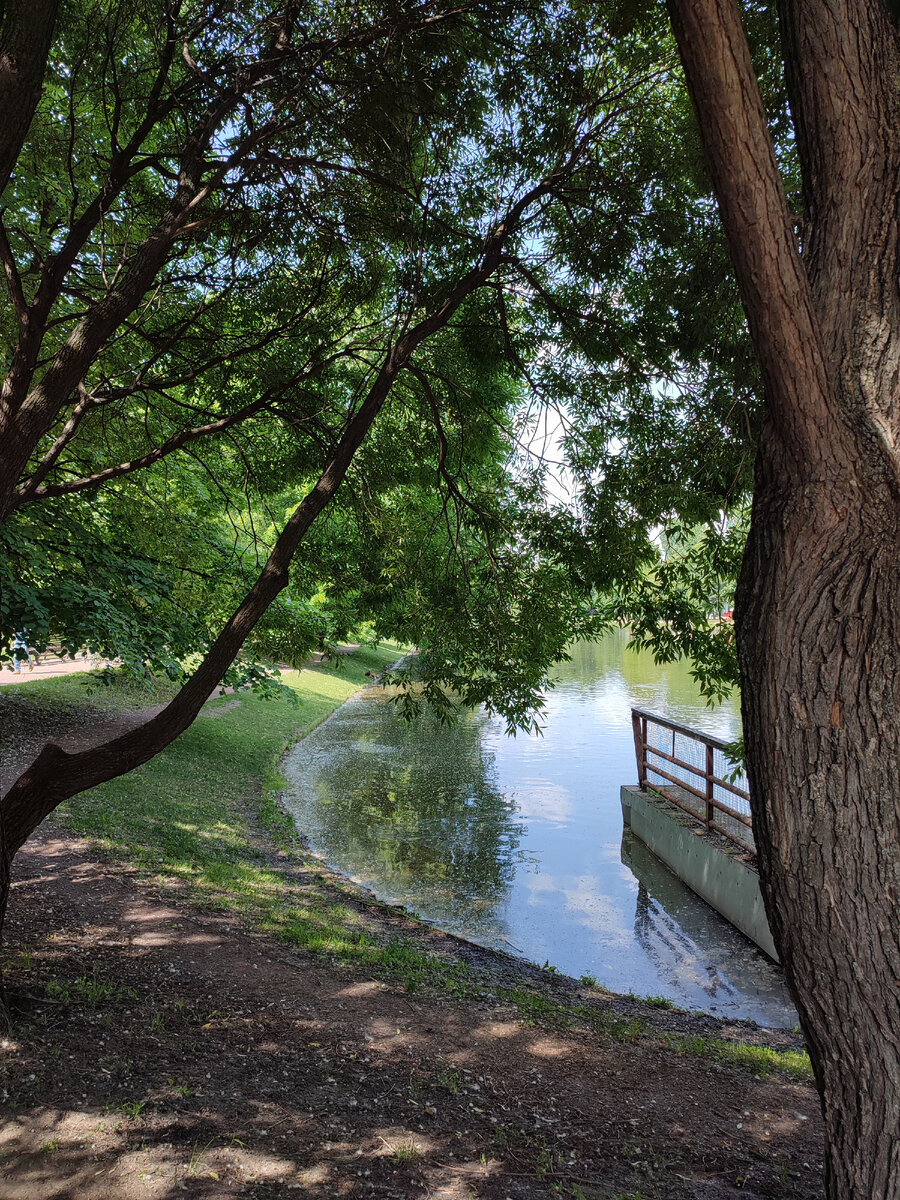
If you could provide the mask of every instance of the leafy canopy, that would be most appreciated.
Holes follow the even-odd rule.
[[[445,688],[496,708],[515,726],[529,724],[548,668],[569,641],[623,615],[660,654],[674,653],[704,621],[733,567],[743,524],[720,514],[739,509],[749,485],[759,388],[667,30],[645,7],[551,6],[519,0],[492,5],[322,5],[276,13],[259,4],[229,13],[216,7],[70,4],[59,20],[39,109],[4,201],[3,238],[17,285],[0,302],[0,328],[12,378],[49,389],[64,348],[90,343],[82,373],[33,447],[1,534],[0,617],[4,639],[24,626],[37,646],[52,640],[122,658],[134,672],[179,672],[208,646],[253,579],[291,509],[310,488],[403,330],[439,311],[514,207],[531,192],[492,272],[407,364],[340,494],[308,536],[285,591],[256,628],[249,654],[294,660],[361,627],[421,645],[424,690],[438,704]],[[572,512],[548,499],[545,467],[522,456],[528,404],[554,407],[580,502]],[[730,671],[729,647],[698,634],[692,646],[713,691]],[[23,302],[35,315],[27,338],[19,319]],[[660,528],[670,552],[660,560]]]

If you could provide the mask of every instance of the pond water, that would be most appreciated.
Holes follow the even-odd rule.
[[[406,725],[397,714],[389,690],[373,687],[347,703],[292,750],[285,760],[285,803],[312,848],[339,870],[436,925],[489,946],[512,951],[576,977],[589,975],[614,991],[666,996],[681,1006],[788,1027],[797,1021],[779,968],[684,885],[623,826],[618,789],[637,778],[629,708],[636,704],[730,741],[740,732],[736,701],[709,710],[702,701],[685,662],[659,667],[649,654],[626,649],[627,635],[620,631],[596,643],[573,646],[571,661],[556,668],[557,686],[547,694],[543,735],[507,737],[502,723],[476,710],[448,728],[428,714]]]

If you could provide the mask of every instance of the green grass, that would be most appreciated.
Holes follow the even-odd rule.
[[[811,1065],[806,1051],[776,1049],[771,1047],[692,1034],[660,1033],[648,1026],[648,1021],[640,1017],[623,1018],[605,1010],[588,1005],[571,1005],[559,1003],[546,994],[525,988],[497,988],[497,997],[515,1006],[524,1025],[532,1025],[541,1022],[564,1027],[585,1026],[614,1041],[633,1042],[639,1039],[657,1040],[680,1055],[710,1058],[724,1064],[750,1070],[760,1077],[780,1077],[807,1084],[814,1082]],[[646,997],[647,1002],[656,1007],[670,1008],[669,1004],[658,1005],[659,997]]]
[[[669,1034],[664,1038],[667,1045],[681,1054],[712,1058],[723,1063],[748,1069],[761,1076],[779,1076],[801,1083],[812,1084],[814,1079],[811,1064],[806,1051],[790,1050],[778,1050],[770,1047],[740,1042],[731,1042],[706,1036]]]
[[[556,1003],[543,993],[529,990],[525,988],[500,988],[497,993],[499,998],[513,1005],[517,1010],[522,1021],[526,1024],[533,1024],[539,1020],[545,1021],[553,1019],[562,1024],[569,1024],[572,1010]]]
[[[215,717],[201,715],[177,741],[141,768],[70,800],[56,814],[73,832],[90,839],[114,858],[133,863],[165,886],[176,889],[208,909],[238,913],[256,927],[294,945],[343,963],[357,963],[400,982],[409,992],[435,988],[461,996],[470,990],[466,965],[430,955],[396,939],[382,945],[366,930],[364,920],[321,880],[318,862],[299,848],[293,823],[277,799],[284,782],[278,766],[282,753],[404,652],[401,646],[388,642],[364,648],[334,663],[284,675],[284,683],[295,691],[299,707],[286,699],[266,700],[246,692],[209,701],[204,711],[225,710]],[[88,705],[109,711],[162,702],[172,690],[165,682],[151,693],[123,685],[84,687],[83,676],[65,676],[30,684],[20,703],[35,698],[35,707]],[[301,867],[299,872],[284,871],[285,866]]]
[[[39,702],[41,707],[67,708],[86,705],[104,712],[117,712],[140,706],[161,704],[172,698],[178,690],[178,685],[164,678],[154,680],[152,686],[144,686],[136,682],[127,682],[120,679],[110,686],[100,682],[95,672],[87,671],[43,679],[32,679],[21,685],[12,684],[3,689],[6,694],[22,701]]]
[[[466,964],[460,961],[447,960],[426,954],[405,942],[394,939],[380,953],[380,960],[393,977],[403,982],[407,991],[414,992],[423,989],[438,989],[462,996],[469,994],[473,989],[470,980],[470,971]]]
[[[247,692],[211,700],[205,710],[225,709],[215,717],[201,716],[176,742],[141,768],[70,800],[56,814],[73,832],[91,839],[114,858],[127,861],[209,909],[239,913],[254,926],[292,944],[335,961],[358,964],[396,980],[409,991],[439,990],[465,996],[471,989],[467,965],[425,953],[397,938],[382,944],[366,930],[364,920],[321,880],[318,862],[300,849],[292,821],[277,799],[284,782],[277,764],[285,749],[317,725],[377,673],[404,653],[395,643],[383,643],[377,648],[365,647],[335,663],[284,675],[284,682],[296,692],[300,707],[286,700],[264,700]],[[40,682],[41,702],[94,704],[100,696],[108,709],[133,707],[137,702],[158,703],[166,696],[141,694],[119,685],[87,694],[75,675]],[[306,868],[294,873],[281,868],[291,865]]]
[[[121,987],[92,975],[80,977],[74,980],[63,980],[53,979],[48,982],[46,992],[52,998],[64,1003],[85,1003],[93,1008],[107,1007],[109,1004],[137,999],[137,994],[133,989]]]
[[[218,717],[201,716],[176,742],[141,768],[70,800],[56,814],[73,832],[89,838],[114,858],[128,861],[207,908],[239,913],[254,926],[294,945],[343,963],[356,963],[398,981],[411,993],[425,988],[464,996],[471,989],[466,965],[427,954],[398,939],[381,945],[366,929],[358,914],[322,885],[315,861],[298,847],[294,824],[277,799],[284,782],[278,764],[282,753],[404,652],[402,647],[388,641],[376,648],[366,647],[336,663],[285,674],[284,682],[296,692],[300,707],[285,700],[265,700],[249,693],[213,699],[205,710],[226,709]],[[108,710],[164,701],[166,688],[151,696],[120,685],[86,692],[76,675],[30,684],[29,696],[40,689],[42,702],[95,704],[99,696]],[[313,869],[294,875],[280,868],[291,864]],[[273,849],[279,849],[284,857],[273,862]]]
[[[300,699],[299,708],[286,700],[266,700],[246,692],[209,701],[205,713],[227,706],[229,710],[215,717],[201,715],[177,741],[141,768],[70,800],[61,811],[72,831],[96,839],[111,853],[188,882],[211,897],[222,891],[265,894],[278,888],[278,875],[262,868],[257,823],[277,840],[287,842],[293,831],[290,819],[279,807],[276,794],[283,782],[277,766],[281,753],[295,740],[310,730],[368,681],[365,671],[378,671],[399,657],[398,646],[383,643],[378,649],[364,648],[348,658],[344,670],[326,667],[285,674],[284,681]],[[72,676],[34,686],[57,684],[70,695]]]
[[[139,1117],[147,1105],[147,1101],[125,1101],[113,1106],[107,1106],[107,1112],[121,1113],[133,1119]]]
[[[394,1147],[391,1157],[393,1161],[399,1164],[414,1162],[421,1158],[423,1153],[420,1147],[411,1139],[408,1139]]]
[[[618,1041],[632,1041],[646,1030],[647,1022],[641,1018],[620,1018],[605,1010],[588,1005],[572,1005],[559,1003],[546,994],[526,988],[501,988],[496,990],[499,997],[514,1006],[525,1024],[534,1024],[541,1021],[565,1027],[573,1025],[588,1026],[596,1032]]]

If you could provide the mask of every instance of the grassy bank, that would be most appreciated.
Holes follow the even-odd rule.
[[[72,832],[88,838],[114,858],[129,862],[164,886],[209,909],[238,912],[254,926],[294,944],[344,957],[373,958],[378,949],[359,926],[357,915],[323,894],[319,861],[302,851],[290,820],[277,802],[283,781],[277,764],[285,749],[316,726],[403,651],[387,641],[376,648],[365,647],[335,663],[284,674],[284,681],[300,701],[267,700],[245,693],[212,699],[188,731],[166,750],[139,769],[72,799],[56,815]],[[49,696],[58,681],[60,696],[73,697],[72,678],[40,684]],[[109,709],[116,704],[115,689],[93,694]]]
[[[252,927],[339,964],[354,966],[401,983],[409,991],[437,989],[455,996],[488,997],[514,1007],[523,1022],[587,1029],[610,1039],[629,1042],[648,1037],[683,1055],[708,1057],[765,1074],[774,1073],[798,1080],[810,1077],[804,1054],[723,1041],[714,1035],[661,1031],[650,1004],[639,1002],[613,1013],[608,1004],[617,998],[586,984],[575,997],[570,981],[535,972],[512,983],[497,970],[470,965],[453,947],[436,954],[427,937],[416,937],[401,916],[389,921],[351,885],[344,883],[303,848],[277,798],[283,782],[277,765],[285,748],[309,731],[402,652],[398,646],[384,642],[378,649],[364,648],[343,660],[339,668],[330,664],[284,676],[301,705],[244,694],[213,699],[191,728],[167,750],[136,771],[73,799],[55,815],[59,823],[96,844],[114,859],[130,864],[163,889],[204,908],[238,914]],[[33,703],[39,708],[91,706],[108,713],[134,707],[141,695],[125,688],[99,689],[89,695],[75,676],[17,687],[17,704]],[[166,684],[144,703],[166,699]]]

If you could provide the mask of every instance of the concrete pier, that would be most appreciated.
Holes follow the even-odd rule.
[[[708,836],[703,826],[661,797],[650,791],[643,791],[635,785],[620,788],[624,823],[688,886],[777,962],[778,958],[764,909],[757,873],[737,856],[724,849]]]

